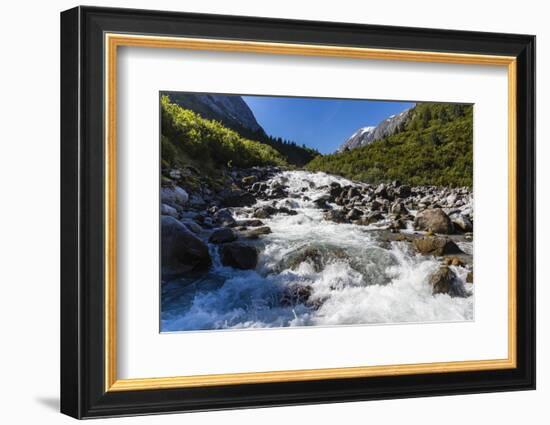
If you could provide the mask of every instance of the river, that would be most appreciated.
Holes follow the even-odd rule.
[[[259,261],[255,270],[240,270],[223,266],[219,260],[218,245],[208,245],[214,262],[209,272],[197,278],[181,278],[162,283],[161,332],[198,330],[380,324],[457,321],[473,320],[474,302],[473,285],[466,283],[467,270],[460,266],[451,266],[472,296],[466,297],[451,297],[446,294],[433,294],[427,278],[441,265],[436,257],[419,255],[406,241],[383,242],[377,235],[384,222],[369,226],[335,223],[324,219],[324,212],[311,201],[326,193],[326,186],[333,182],[343,185],[361,185],[340,177],[303,171],[282,171],[272,178],[288,187],[288,196],[277,201],[280,206],[285,206],[296,211],[296,215],[277,214],[262,220],[273,232],[253,242],[259,249]],[[290,288],[308,288],[308,302],[289,303],[283,298]],[[233,208],[236,219],[249,218],[250,208]],[[299,263],[300,255],[311,248],[316,254]],[[472,253],[472,242],[463,242],[459,245],[465,252]],[[271,202],[259,200],[256,206]]]

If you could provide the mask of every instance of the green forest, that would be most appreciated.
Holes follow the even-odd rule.
[[[279,137],[269,135],[261,128],[255,131],[243,126],[236,120],[221,116],[206,105],[197,100],[195,96],[191,96],[187,93],[165,92],[169,96],[170,102],[185,109],[189,109],[197,113],[204,119],[218,121],[227,128],[234,131],[246,139],[257,141],[270,146],[280,153],[287,163],[294,166],[302,167],[308,163],[314,158],[319,155],[318,151],[290,140],[285,140]]]
[[[167,96],[162,96],[161,101],[161,144],[163,167],[179,167],[190,164],[203,168],[218,169],[222,167],[245,167],[271,165],[287,165],[285,158],[276,150],[268,145],[245,138],[217,121],[204,119],[199,114],[172,103]]]
[[[472,105],[420,103],[411,110],[408,119],[391,135],[368,145],[343,152],[317,157],[307,164],[306,169],[313,171],[322,171],[369,183],[375,183],[396,180],[413,185],[472,186],[473,172],[473,109]]]

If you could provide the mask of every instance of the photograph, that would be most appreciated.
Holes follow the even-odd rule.
[[[389,324],[474,321],[473,235],[474,219],[473,164],[473,104],[380,100],[277,96],[164,91],[159,93],[160,135],[160,292],[160,332],[323,326]]]

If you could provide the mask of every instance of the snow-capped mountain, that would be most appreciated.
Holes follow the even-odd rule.
[[[365,146],[377,140],[379,140],[394,133],[405,121],[409,115],[410,108],[396,115],[392,115],[375,126],[369,126],[363,127],[354,132],[339,148],[338,152],[354,149],[358,147]]]

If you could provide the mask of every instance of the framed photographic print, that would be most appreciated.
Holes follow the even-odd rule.
[[[61,412],[81,418],[531,389],[535,387],[535,266],[534,98],[535,36],[119,9],[79,7],[61,13],[61,161],[62,165]]]

